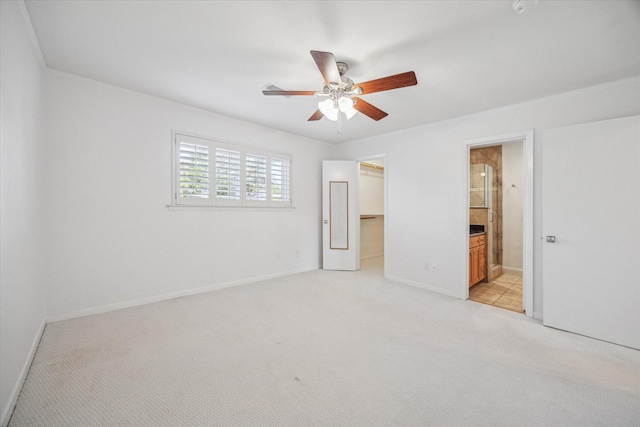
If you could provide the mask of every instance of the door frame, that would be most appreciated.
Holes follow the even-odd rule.
[[[387,153],[381,153],[383,154],[370,155],[356,158],[355,160],[358,164],[367,160],[384,159],[383,191],[383,213],[384,217],[383,228],[383,277],[387,279],[387,265],[388,253],[387,249],[388,235],[387,230],[388,224],[387,208],[388,172],[388,168]],[[358,181],[360,176],[358,171]]]
[[[464,188],[462,194],[465,200],[462,204],[464,209],[461,217],[466,236],[464,247],[467,249],[462,252],[464,259],[461,263],[464,267],[465,274],[461,284],[461,295],[466,301],[469,297],[469,288],[468,283],[469,271],[469,262],[468,258],[469,248],[468,232],[470,223],[469,216],[470,202],[469,198],[470,184],[470,149],[486,146],[499,145],[509,142],[522,141],[523,147],[522,165],[524,186],[523,209],[523,303],[526,316],[534,318],[533,283],[534,229],[534,209],[533,205],[534,195],[534,130],[531,129],[512,133],[472,139],[465,141],[463,153],[466,179],[463,184]]]

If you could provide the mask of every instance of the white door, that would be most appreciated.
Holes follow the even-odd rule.
[[[360,266],[359,235],[358,178],[358,164],[354,161],[323,161],[323,269],[330,270],[358,270]]]
[[[544,132],[543,165],[543,312],[545,325],[622,345],[640,349],[640,115],[549,130]]]

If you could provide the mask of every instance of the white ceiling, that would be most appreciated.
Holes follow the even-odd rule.
[[[48,67],[311,138],[337,143],[389,132],[625,78],[640,75],[640,1],[562,1],[540,0],[536,7],[518,16],[511,7],[512,0],[484,1],[84,1],[24,1]],[[357,83],[413,70],[418,78],[417,86],[366,95],[362,98],[390,114],[378,123],[361,114],[342,124],[342,135],[338,135],[339,124],[325,119],[315,122],[306,121],[317,108],[315,97],[265,97],[260,90],[271,83],[287,90],[321,90],[324,83],[309,50],[332,51],[338,61],[345,61],[351,66],[346,75]]]

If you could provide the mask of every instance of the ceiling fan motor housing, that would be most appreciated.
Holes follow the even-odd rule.
[[[348,66],[345,62],[341,62],[337,61],[336,64],[337,65],[340,76],[343,76],[348,70]]]

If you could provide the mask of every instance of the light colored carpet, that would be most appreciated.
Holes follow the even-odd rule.
[[[469,301],[462,301],[381,279],[377,263],[357,272],[316,271],[48,325],[9,426],[494,426],[640,426],[640,352],[546,327],[524,315]]]

